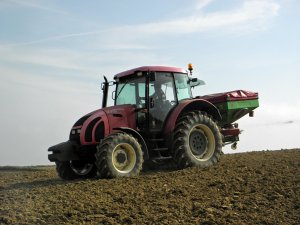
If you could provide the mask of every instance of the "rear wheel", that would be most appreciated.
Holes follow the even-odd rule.
[[[140,145],[135,138],[128,134],[124,133],[116,133],[112,134],[105,138],[99,146],[96,155],[96,165],[101,176],[101,177],[106,178],[127,177],[134,176],[139,174],[142,168],[143,160],[143,153]]]
[[[80,160],[71,160],[73,161],[57,162],[56,163],[56,169],[58,173],[58,174],[61,178],[66,180],[81,179],[91,178],[95,177],[97,173],[97,169],[93,163],[87,162]]]
[[[185,168],[191,166],[195,166],[206,167],[210,166],[214,164],[219,160],[222,150],[222,136],[218,127],[216,123],[209,117],[203,112],[194,111],[186,114],[181,117],[177,122],[174,133],[173,157],[177,164],[178,168]]]

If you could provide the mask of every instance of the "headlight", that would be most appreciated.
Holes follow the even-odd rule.
[[[83,126],[75,126],[77,127],[73,127],[71,130],[71,134],[73,135],[78,134],[80,134],[81,130],[81,127]]]

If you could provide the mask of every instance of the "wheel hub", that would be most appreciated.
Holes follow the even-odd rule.
[[[122,149],[118,149],[120,150],[116,150],[115,155],[116,162],[117,166],[120,166],[121,167],[126,165],[128,160],[126,152]]]
[[[189,137],[189,142],[190,148],[192,152],[195,156],[201,156],[206,152],[208,144],[208,140],[206,136],[202,131],[197,129],[192,131]]]
[[[134,168],[136,161],[136,154],[133,147],[130,144],[126,143],[121,143],[117,145],[113,151],[112,156],[112,161],[113,165],[117,171],[123,173],[127,173],[129,172]]]

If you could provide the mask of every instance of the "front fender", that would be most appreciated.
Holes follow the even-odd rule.
[[[117,130],[127,133],[131,135],[138,140],[138,141],[142,148],[142,150],[144,153],[144,159],[149,159],[149,154],[147,145],[144,139],[141,135],[141,134],[139,133],[135,130],[127,127],[119,127],[117,128],[113,128],[113,130]]]

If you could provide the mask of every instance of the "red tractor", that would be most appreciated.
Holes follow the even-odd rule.
[[[222,147],[226,144],[233,144],[234,148],[239,138],[240,131],[235,121],[247,114],[253,117],[253,110],[258,107],[258,94],[241,90],[210,95],[193,97],[190,89],[205,82],[191,77],[193,68],[189,64],[190,73],[181,68],[161,66],[144,66],[116,74],[113,82],[108,82],[106,78],[102,86],[103,93],[102,108],[84,116],[75,123],[70,132],[69,140],[49,148],[50,153],[48,157],[51,162],[55,162],[58,175],[63,179],[90,178],[98,175],[103,178],[128,177],[138,175],[146,165],[161,165],[174,164],[180,169],[193,166],[208,167],[217,163],[222,152]],[[116,89],[113,93],[114,106],[107,107],[108,87],[116,84]]]

